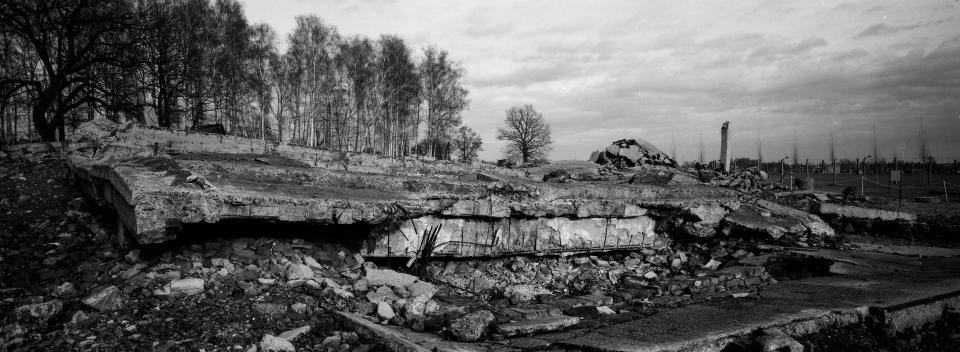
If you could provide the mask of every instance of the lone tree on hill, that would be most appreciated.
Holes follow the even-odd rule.
[[[531,161],[546,159],[546,153],[550,150],[552,142],[550,127],[546,123],[542,115],[529,104],[510,107],[506,112],[505,126],[497,129],[497,139],[507,141],[508,143],[504,152],[507,158],[519,158],[521,163],[525,164]]]
[[[455,130],[453,138],[453,147],[459,157],[460,161],[465,163],[470,162],[476,159],[478,153],[482,148],[482,141],[478,134],[469,127],[465,126],[461,126]]]

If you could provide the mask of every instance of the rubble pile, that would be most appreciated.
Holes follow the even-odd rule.
[[[718,186],[736,189],[743,191],[752,191],[773,190],[781,185],[771,181],[767,173],[755,167],[748,168],[726,174],[718,173],[710,179],[710,184]]]
[[[756,287],[774,281],[763,267],[767,257],[756,243],[745,240],[728,241],[715,240],[663,246],[658,250],[649,249],[641,251],[562,257],[518,257],[478,260],[434,262],[428,267],[427,274],[432,280],[469,292],[489,303],[495,318],[492,325],[510,324],[519,321],[548,317],[581,316],[609,310],[609,314],[614,314],[632,304],[654,300],[674,302],[670,297],[684,298],[694,294],[745,294]]]
[[[425,162],[416,166],[421,172],[395,173],[387,158],[374,158],[355,164],[330,166],[328,151],[265,145],[260,140],[125,126],[103,127],[84,124],[98,147],[67,155],[67,163],[88,198],[116,213],[124,230],[140,244],[159,244],[180,238],[176,228],[198,223],[217,224],[225,220],[273,221],[324,226],[343,226],[376,230],[359,232],[352,237],[374,236],[374,243],[363,256],[408,258],[421,250],[423,229],[440,227],[433,255],[446,257],[489,256],[536,253],[548,256],[568,252],[650,248],[658,239],[674,235],[665,224],[681,221],[683,229],[702,238],[721,234],[739,236],[741,232],[779,238],[783,236],[819,238],[835,235],[824,223],[806,214],[756,202],[742,203],[738,192],[704,184],[673,167],[676,163],[647,142],[635,140],[616,141],[604,154],[616,150],[619,160],[632,160],[631,181],[572,182],[575,175],[597,168],[595,163],[570,164],[577,172],[539,167],[548,182],[531,182],[531,178],[512,175],[526,170],[475,169],[447,170],[444,165]]]
[[[701,297],[748,297],[758,286],[774,282],[763,266],[768,250],[754,240],[740,239],[719,231],[727,224],[750,225],[754,217],[732,216],[742,205],[735,203],[687,205],[681,225],[691,233],[704,234],[678,242],[670,236],[646,236],[638,240],[647,245],[611,252],[533,256],[482,256],[428,261],[420,276],[408,274],[407,258],[376,258],[366,250],[297,238],[247,237],[224,232],[224,238],[188,236],[180,240],[132,249],[115,247],[116,219],[94,209],[89,201],[63,186],[67,175],[50,176],[60,163],[51,159],[35,166],[1,167],[0,172],[19,188],[1,195],[0,214],[22,220],[0,235],[0,266],[5,274],[22,271],[36,274],[6,277],[0,287],[0,304],[6,312],[0,331],[0,344],[6,347],[26,346],[52,350],[141,350],[214,349],[230,346],[235,350],[282,351],[374,351],[382,346],[339,318],[347,313],[381,328],[415,330],[458,341],[495,340],[580,325],[582,319],[690,302]],[[650,222],[649,226],[665,233],[676,230]],[[618,214],[639,214],[638,209],[617,209]],[[642,165],[640,169],[663,170],[664,166]],[[21,184],[39,179],[31,188],[20,188]],[[578,213],[600,211],[570,207]],[[679,219],[662,219],[663,225]],[[30,283],[36,276],[42,284]]]
[[[616,167],[624,168],[647,164],[654,165],[661,165],[671,167],[677,167],[677,162],[650,143],[641,139],[623,139],[615,141],[602,150],[596,151],[591,154],[588,160],[601,165],[610,164]]]

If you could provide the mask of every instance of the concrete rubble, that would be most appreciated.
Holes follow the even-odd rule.
[[[820,215],[828,219],[837,218],[837,217],[854,219],[859,220],[870,220],[889,221],[894,222],[899,221],[908,222],[917,220],[917,215],[905,212],[862,207],[853,205],[844,205],[821,202],[817,203],[816,212]]]
[[[503,324],[497,326],[497,330],[505,336],[514,336],[534,333],[548,331],[555,331],[575,325],[580,322],[580,318],[560,315],[561,316],[555,316],[540,318],[526,320],[518,322]]]
[[[673,228],[683,228],[695,236],[734,235],[741,230],[777,238],[787,235],[820,239],[834,234],[815,217],[768,207],[728,190],[692,182],[662,184],[638,182],[626,185],[615,182],[547,183],[529,179],[520,170],[437,162],[385,159],[367,155],[352,155],[345,166],[335,161],[336,153],[284,145],[276,146],[247,138],[114,125],[98,120],[81,126],[77,145],[87,145],[68,159],[87,196],[114,209],[128,233],[141,244],[160,243],[177,238],[178,230],[193,223],[214,223],[234,219],[255,219],[321,225],[367,225],[375,238],[361,254],[374,257],[418,257],[426,228],[441,227],[432,252],[433,256],[493,256],[530,253],[555,253],[654,248],[670,243]],[[627,140],[614,143],[618,150],[636,151],[641,164],[668,166],[676,164],[647,142]],[[694,208],[706,208],[721,216],[702,219],[688,211]],[[488,174],[497,181],[464,180],[463,175]],[[770,217],[754,216],[769,211]]]
[[[443,350],[541,350],[553,347],[584,347],[604,338],[601,325],[633,324],[654,313],[702,304],[756,305],[769,298],[779,279],[820,275],[858,272],[849,259],[809,261],[805,252],[784,247],[817,247],[834,241],[836,225],[831,217],[850,218],[862,211],[821,200],[819,215],[736,192],[758,185],[705,184],[692,174],[667,165],[663,155],[631,166],[564,164],[518,170],[406,160],[409,165],[359,154],[344,166],[331,160],[327,152],[268,145],[256,140],[107,125],[89,127],[86,147],[70,146],[69,165],[92,202],[79,198],[69,202],[76,218],[89,203],[113,207],[128,235],[143,245],[136,249],[106,250],[77,265],[77,278],[50,284],[48,295],[19,303],[3,336],[23,336],[37,324],[53,321],[76,325],[93,319],[101,323],[122,313],[116,310],[145,296],[157,302],[199,302],[239,296],[239,314],[274,328],[258,332],[237,350],[265,351],[383,349],[406,351]],[[796,331],[781,332],[771,329],[752,340],[764,351],[796,347]],[[272,228],[286,224],[307,224],[306,231],[289,233]],[[544,181],[554,170],[567,170],[565,180]],[[258,231],[252,238],[229,231],[245,227]],[[197,236],[210,228],[225,235],[219,238]],[[880,221],[891,214],[870,212],[864,217]],[[130,336],[139,329],[130,322],[120,327]],[[82,311],[64,303],[74,299],[85,304]],[[218,152],[221,141],[235,148],[228,153]],[[336,316],[337,322],[303,319]],[[643,144],[624,141],[627,150]],[[46,261],[59,260],[51,250]],[[78,346],[96,348],[93,341]],[[146,139],[129,139],[141,133]]]
[[[662,165],[672,167],[677,167],[676,161],[671,158],[652,144],[642,139],[621,139],[613,142],[603,150],[596,151],[591,154],[588,160],[598,164],[611,164],[622,167],[630,167],[647,164],[652,165]]]

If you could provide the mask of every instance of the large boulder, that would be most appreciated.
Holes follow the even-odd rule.
[[[52,300],[46,302],[29,304],[20,306],[14,309],[14,317],[16,321],[23,323],[35,323],[38,325],[44,325],[53,317],[60,313],[63,308],[63,301],[59,300]]]
[[[313,278],[313,272],[310,266],[302,264],[291,264],[287,269],[286,274],[287,280],[304,280]]]
[[[457,340],[468,342],[478,340],[489,324],[494,320],[494,315],[489,311],[485,310],[481,310],[461,317],[452,321],[448,329]]]
[[[204,291],[204,280],[199,278],[188,278],[186,279],[179,279],[171,281],[170,284],[171,294],[176,295],[188,296],[200,293]]]
[[[118,287],[112,285],[110,286],[104,287],[97,290],[89,296],[82,300],[83,303],[99,311],[112,311],[118,309],[122,304],[122,296]]]

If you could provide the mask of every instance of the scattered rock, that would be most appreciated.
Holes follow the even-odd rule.
[[[172,280],[169,284],[170,290],[170,294],[177,296],[188,296],[200,293],[204,291],[204,280],[199,278],[190,278],[184,279]]]
[[[407,318],[411,318],[424,315],[426,310],[426,305],[438,291],[437,287],[433,284],[421,281],[418,281],[406,287],[410,294],[410,296],[404,311]]]
[[[76,296],[77,292],[75,287],[72,283],[68,282],[64,282],[64,283],[56,287],[52,292],[53,296],[60,298],[71,298]]]
[[[613,315],[617,314],[615,311],[608,306],[600,306],[595,308],[597,309],[597,310],[600,314],[605,315]]]
[[[279,339],[280,338],[290,341],[294,341],[301,336],[308,333],[311,329],[312,326],[306,325],[301,327],[289,330],[284,332],[279,335]]]
[[[325,350],[338,350],[344,340],[340,334],[335,334],[325,338],[321,343],[321,347]]]
[[[396,315],[390,304],[381,300],[377,305],[377,315],[381,318],[387,320],[393,319]]]
[[[53,317],[60,313],[63,308],[63,302],[59,300],[51,300],[51,301],[40,303],[36,303],[20,306],[14,309],[14,316],[16,321],[23,323],[34,323],[40,325],[44,325]]]
[[[453,320],[450,325],[449,329],[452,335],[458,340],[468,342],[478,340],[484,331],[494,318],[493,314],[489,311],[485,310],[481,310]]]
[[[380,270],[382,269],[367,268],[365,277],[368,281],[370,285],[379,286],[387,285],[392,287],[401,288],[408,286],[418,280],[417,277],[409,274],[401,273],[388,269]]]
[[[281,315],[287,312],[287,308],[284,304],[268,303],[255,303],[253,307],[254,311],[260,314],[265,315],[274,316]]]
[[[504,296],[509,299],[511,304],[518,304],[531,301],[536,298],[537,295],[551,294],[551,292],[545,288],[532,285],[520,284],[522,285],[513,285],[506,288],[504,292]]]
[[[353,293],[341,288],[331,288],[331,291],[335,293],[338,296],[345,299],[352,298],[354,297]]]
[[[306,304],[298,302],[291,305],[291,310],[296,313],[299,314],[306,314],[308,311],[308,307]]]
[[[68,323],[69,324],[73,326],[76,326],[85,322],[91,319],[91,316],[85,312],[81,310],[74,313]]]
[[[366,295],[367,299],[372,303],[378,303],[383,301],[387,301],[391,302],[396,301],[401,298],[395,294],[392,289],[386,286],[382,286],[375,291],[368,292]]]
[[[302,264],[292,264],[287,268],[286,275],[287,280],[304,280],[313,278],[313,270],[309,266]]]
[[[122,301],[122,297],[119,288],[112,285],[100,289],[82,300],[83,303],[99,311],[112,311],[120,308]]]
[[[295,352],[295,348],[293,344],[286,339],[268,334],[266,334],[261,341],[259,346],[260,348],[260,352]]]
[[[367,291],[369,288],[369,282],[366,278],[361,278],[354,283],[353,286],[354,291],[363,292]]]
[[[303,256],[303,260],[304,264],[311,268],[321,269],[322,265],[318,262],[317,263],[316,259],[311,256]]]

